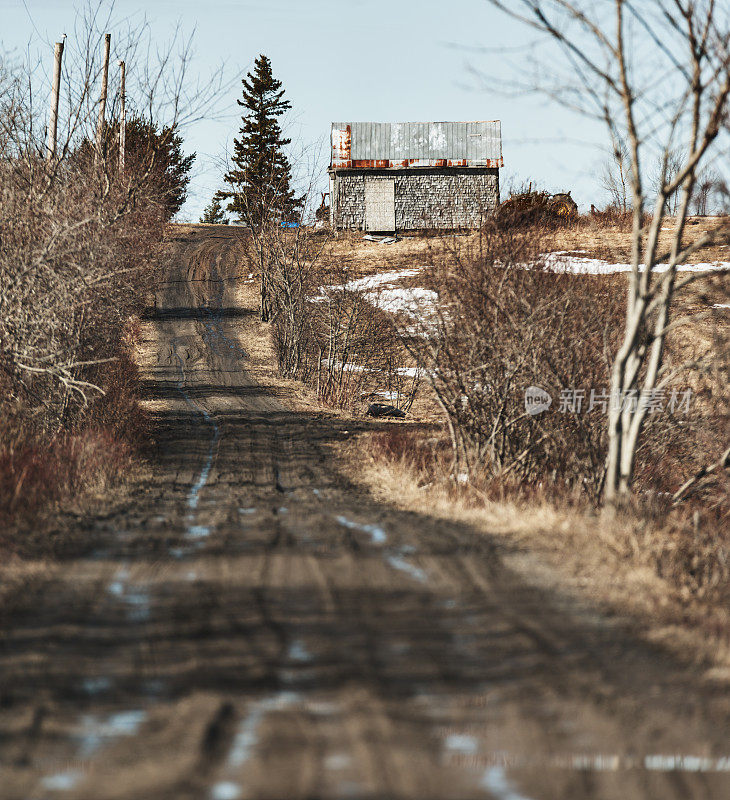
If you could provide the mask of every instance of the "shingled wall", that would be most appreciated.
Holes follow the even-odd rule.
[[[453,169],[418,169],[410,170],[385,170],[381,171],[361,170],[338,170],[335,175],[334,191],[335,195],[332,211],[332,223],[336,228],[353,229],[365,229],[365,178],[379,178],[395,180],[395,209],[397,230],[440,228],[446,229],[478,227],[484,215],[495,208],[499,201],[499,173],[497,169],[485,168]]]

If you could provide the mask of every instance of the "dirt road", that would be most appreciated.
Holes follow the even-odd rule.
[[[723,688],[702,683],[700,670],[678,664],[628,630],[528,584],[502,564],[496,543],[469,528],[380,505],[355,488],[334,466],[327,445],[349,437],[348,423],[319,412],[303,412],[272,379],[262,358],[252,290],[250,307],[242,306],[234,230],[184,228],[170,243],[168,276],[159,291],[157,310],[144,327],[148,395],[156,406],[158,451],[151,478],[138,482],[126,506],[81,523],[89,540],[88,555],[67,560],[60,575],[4,630],[0,655],[0,798],[24,800],[63,798],[163,800],[261,798],[483,798],[537,800],[730,797],[730,707]]]

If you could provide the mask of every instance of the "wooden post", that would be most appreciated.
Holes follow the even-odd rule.
[[[108,86],[108,77],[110,50],[111,34],[105,34],[105,51],[103,68],[102,73],[102,82],[99,114],[96,139],[96,161],[100,160],[103,153],[103,143],[105,123],[105,116]]]
[[[123,176],[125,169],[126,128],[126,66],[124,61],[119,61],[119,64],[121,72],[120,109],[119,151],[119,173]]]
[[[57,143],[58,113],[59,106],[61,71],[65,38],[64,34],[64,40],[55,44],[55,56],[50,115],[47,136],[47,158],[49,162],[56,159]]]

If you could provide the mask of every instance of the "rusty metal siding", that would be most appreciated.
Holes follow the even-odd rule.
[[[343,169],[403,168],[410,167],[478,167],[499,168],[503,166],[500,121],[473,122],[381,123],[368,122],[332,123],[332,140],[331,169]]]

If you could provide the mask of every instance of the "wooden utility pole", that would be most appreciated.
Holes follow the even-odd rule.
[[[96,139],[96,161],[100,160],[103,153],[103,146],[105,123],[105,116],[108,86],[108,78],[110,51],[111,34],[105,34],[105,51],[102,75],[102,82],[99,114]]]
[[[126,128],[126,66],[124,61],[119,61],[119,65],[121,70],[120,111],[119,150],[119,173],[123,176],[125,169]]]
[[[62,62],[65,38],[65,33],[63,40],[55,44],[55,57],[50,116],[47,134],[47,158],[49,162],[56,159],[57,144],[58,113],[60,94],[60,86]]]

